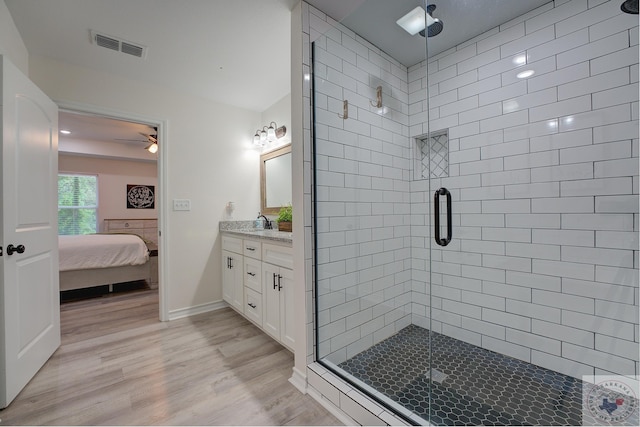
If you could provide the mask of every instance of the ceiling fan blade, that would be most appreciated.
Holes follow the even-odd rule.
[[[157,143],[157,135],[151,135],[140,132],[139,133],[139,134],[145,136],[149,142],[153,143]]]
[[[147,142],[146,140],[134,139],[123,139],[117,138],[113,140],[119,141],[136,142]]]

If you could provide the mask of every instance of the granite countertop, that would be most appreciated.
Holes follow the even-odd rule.
[[[254,238],[254,239],[275,241],[292,244],[292,233],[269,229],[258,229],[254,227],[254,221],[222,221],[219,225],[219,231],[236,235],[240,237]]]

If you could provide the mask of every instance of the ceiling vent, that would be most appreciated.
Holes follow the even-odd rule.
[[[99,46],[144,59],[146,56],[147,47],[143,46],[111,36],[91,31],[91,38],[93,43]]]

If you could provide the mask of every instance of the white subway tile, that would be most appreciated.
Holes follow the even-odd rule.
[[[501,77],[502,76],[496,75],[481,79],[474,83],[468,84],[464,86],[458,88],[458,96],[460,99],[468,97],[499,88],[502,86]]]
[[[480,128],[481,132],[489,132],[501,129],[518,126],[523,124],[528,123],[528,110],[519,111],[502,115],[497,117],[485,119],[480,121]]]
[[[558,246],[547,244],[534,244],[526,243],[508,242],[506,245],[506,255],[510,256],[552,260],[560,260],[560,247]],[[557,232],[559,230],[553,230],[553,232]],[[534,232],[539,230],[531,230]]]
[[[596,300],[595,315],[607,318],[630,323],[638,323],[638,306],[632,305],[630,301],[629,304],[625,304],[600,300]]]
[[[440,90],[444,92],[448,91],[478,82],[478,71],[474,69],[467,72],[448,79],[444,80],[439,83]],[[459,97],[463,98],[466,96],[462,96],[459,91]]]
[[[500,51],[498,47],[492,49],[475,55],[469,58],[458,63],[457,66],[458,72],[463,73],[469,71],[473,69],[478,69],[486,65],[494,62],[500,60]],[[480,76],[479,72],[479,78],[482,79],[487,76]]]
[[[593,93],[592,97],[593,107],[594,109],[598,109],[631,102],[638,101],[638,95],[639,91],[638,87],[638,83],[634,83],[634,84],[622,86],[611,89]]]
[[[531,181],[530,174],[531,173],[529,169],[522,169],[518,170],[499,172],[482,173],[481,177],[483,189],[489,186],[498,186],[508,184],[517,184],[528,183]]]
[[[497,158],[495,159],[481,160],[472,162],[468,162],[460,165],[460,171],[461,175],[468,175],[489,172],[499,171],[503,170],[503,158]]]
[[[586,2],[567,2],[567,3],[554,7],[554,8],[529,19],[525,23],[526,32],[530,33],[546,27],[553,26],[555,24],[582,12],[588,9]]]
[[[607,352],[603,352],[586,348],[568,343],[562,343],[562,356],[566,358],[570,359],[615,373],[622,374],[629,374],[635,372],[635,366],[632,360],[620,357]]]
[[[510,156],[529,152],[529,140],[527,139],[516,141],[511,141],[506,143],[502,143],[486,146],[481,148],[481,155],[482,159],[486,159]]]
[[[580,28],[590,27],[590,32],[592,28],[600,23],[609,21],[610,18],[620,14],[619,5],[614,5],[615,2],[605,1],[595,1],[591,0],[589,3],[589,9],[584,12],[568,18],[556,24],[556,28],[557,34],[566,34],[575,31]]]
[[[537,151],[544,151],[579,146],[590,145],[593,143],[592,130],[590,129],[577,130],[579,131],[568,132],[531,138],[530,146],[532,152]]]
[[[527,29],[527,35],[523,37],[508,42],[500,46],[501,52],[501,57],[507,57],[524,51],[527,49],[543,44],[552,40],[555,38],[555,32],[553,26],[548,26],[532,32]]]
[[[531,351],[529,347],[525,347],[504,341],[498,340],[494,338],[486,336],[482,336],[482,347],[492,351],[507,355],[523,361],[530,362],[530,355]]]
[[[531,108],[534,113],[542,109],[554,106],[557,101],[557,88],[553,87],[547,89],[511,98],[506,98],[503,103],[503,111],[505,114],[511,112]],[[538,118],[530,114],[530,121],[534,122],[539,120],[543,120],[550,117],[555,117],[560,115],[547,115],[546,117]],[[507,87],[515,86],[515,84]]]
[[[559,229],[560,227],[560,214],[507,214],[505,217],[506,227],[544,228]]]
[[[628,158],[628,159],[624,159],[601,161],[596,161],[594,164],[594,176],[597,178],[616,177],[625,176],[638,176],[638,158]]]
[[[605,335],[596,334],[595,341],[595,349],[607,353],[616,354],[614,355],[634,360],[638,360],[639,354],[639,347],[637,342],[616,338]]]
[[[638,22],[634,19],[633,15],[619,13],[619,8],[611,2],[609,9],[609,14],[614,16],[609,19],[604,19],[600,18],[600,21],[589,27],[590,40],[594,41],[622,31],[628,30],[632,33],[635,30],[637,36]],[[638,37],[635,37],[631,34],[630,42],[632,46],[637,44]],[[579,25],[577,21],[575,25]]]
[[[620,231],[596,231],[596,247],[603,248],[613,248],[618,249],[639,250],[638,233],[627,231],[628,232]]]
[[[492,323],[515,329],[522,330],[527,332],[531,330],[531,319],[527,317],[486,308],[482,308],[482,320]]]
[[[478,121],[473,123],[470,123],[463,125],[453,127],[449,129],[449,135],[450,141],[454,139],[460,138],[467,137],[471,135],[475,135],[479,133],[479,125]]]
[[[442,68],[457,64],[465,60],[476,57],[476,45],[472,44],[463,48],[459,48],[456,52],[441,58],[438,62],[439,67]],[[461,72],[459,68],[457,72]]]
[[[638,49],[634,46],[594,59],[591,62],[591,74],[594,75],[603,73],[623,67],[627,67],[638,63]]]
[[[442,329],[443,334],[454,338],[461,341],[469,343],[475,346],[481,346],[481,338],[480,334],[459,327],[453,326],[447,324],[443,324]]]
[[[525,347],[532,348],[541,351],[559,356],[561,353],[561,345],[560,341],[548,338],[538,335],[515,330],[513,329],[506,329],[506,341],[521,345]]]
[[[583,112],[591,110],[591,95],[577,96],[573,98],[529,109],[529,116],[531,121],[540,121],[553,118],[557,118],[569,115]]]
[[[633,214],[562,214],[562,229],[595,230],[629,231],[634,230],[633,221]]]
[[[504,141],[510,141],[528,138],[534,138],[540,136],[558,133],[558,120],[556,119],[541,122],[531,123],[521,126],[517,126],[504,129]]]
[[[362,425],[384,425],[386,424],[374,414],[362,406],[350,397],[342,393],[339,395],[340,399],[340,408],[358,423]],[[382,412],[381,408],[378,413]]]
[[[530,213],[530,200],[517,199],[513,200],[482,200],[482,213]]]
[[[510,85],[523,80],[522,78],[517,76],[524,71],[532,71],[533,75],[540,76],[556,71],[556,64],[555,57],[551,57],[542,59],[538,61],[528,63],[519,68],[502,73],[501,78],[503,86]],[[532,90],[529,86],[529,92],[535,92],[539,90]]]
[[[595,144],[631,139],[638,139],[639,131],[637,118],[632,121],[624,122],[602,126],[598,126],[593,129],[593,140]],[[624,112],[624,106],[621,106],[621,112]],[[633,156],[637,158],[637,155]]]
[[[477,333],[483,335],[491,336],[500,340],[504,340],[505,336],[505,327],[491,323],[482,321],[477,319],[470,319],[463,316],[461,325],[463,329]]]
[[[570,311],[566,311],[562,313],[562,323],[567,326],[574,328],[580,333],[588,332],[592,337],[594,333],[596,334],[602,334],[616,337],[624,339],[632,340],[634,336],[634,327],[632,323],[628,323],[618,320],[610,319],[603,317]],[[591,346],[587,342],[584,346]],[[581,345],[577,341],[573,343]]]
[[[532,200],[531,213],[577,213],[594,212],[594,202],[593,197],[562,197],[560,198],[541,198]]]
[[[527,258],[521,258],[513,256],[507,256],[493,255],[483,254],[483,267],[504,269],[514,271],[531,272],[531,259]]]
[[[537,274],[550,275],[558,277],[565,277],[588,280],[594,280],[595,272],[594,274],[595,268],[593,265],[573,263],[565,261],[542,260],[534,259],[532,262],[532,271]]]
[[[534,289],[532,296],[532,303],[547,306],[554,307],[565,310],[576,311],[589,314],[594,314],[594,299],[580,296]]]
[[[584,375],[593,375],[594,369],[592,366],[580,363],[560,357],[545,353],[532,349],[531,359],[531,363],[557,372],[577,378],[580,378]]]
[[[638,271],[634,269],[622,268],[618,267],[596,266],[596,271],[595,280],[601,282],[624,285],[627,286],[638,286]]]
[[[485,105],[521,97],[526,94],[526,82],[521,80],[513,84],[506,85],[491,91],[481,93],[478,97],[479,101],[479,105]],[[514,111],[519,108],[514,108],[510,110],[506,110],[503,104],[503,112],[505,113]]]
[[[491,254],[504,255],[505,251],[505,244],[502,242],[488,241],[484,241],[464,239],[461,244],[463,250],[467,252],[479,253],[486,254]]]
[[[608,196],[595,196],[595,213],[638,213],[638,195]]]
[[[629,75],[627,67],[607,72],[590,77],[563,84],[558,87],[558,100],[566,100],[570,98],[578,97],[582,95],[590,98],[592,93],[622,86],[627,86],[629,83]],[[573,114],[581,111],[568,112],[565,114]]]
[[[595,339],[593,333],[589,331],[585,331],[562,325],[557,323],[534,319],[532,322],[532,332],[562,341],[579,345],[584,347],[593,348]],[[564,316],[565,311],[563,311]]]
[[[509,28],[502,30],[498,33],[477,42],[477,49],[478,53],[486,51],[496,47],[499,47],[508,42],[515,39],[523,37],[525,34],[525,27],[524,23],[519,23],[521,24],[514,25]]]
[[[559,197],[559,182],[544,182],[542,183],[525,184],[505,185],[505,198],[508,199],[530,198],[551,197]],[[508,162],[508,157],[504,162]],[[521,156],[513,156],[517,158]]]
[[[577,80],[589,77],[589,66],[588,62],[584,62],[552,72],[537,76],[534,76],[528,79],[528,88],[529,92],[534,92],[555,86],[557,86]]]
[[[529,302],[519,301],[512,299],[507,299],[506,304],[506,311],[512,313],[556,323],[560,323],[561,319],[561,309],[552,307],[545,306]]]
[[[465,111],[475,109],[478,107],[478,96],[472,96],[461,100],[444,104],[440,108],[440,113],[441,117],[459,113]],[[461,121],[463,123],[470,121],[470,120]]]
[[[586,180],[571,181],[561,182],[561,195],[564,197],[579,196],[588,196],[624,194],[632,194],[632,181],[631,177],[624,177],[622,178],[606,178]]]
[[[456,263],[461,264],[481,266],[482,264],[482,255],[478,253],[462,252],[443,251],[442,256],[443,261],[449,263]]]
[[[565,261],[598,265],[633,268],[633,255],[632,251],[628,250],[594,248],[567,246],[563,246],[562,250],[561,259]]]
[[[461,265],[462,276],[464,277],[473,278],[495,282],[501,283],[505,283],[505,272],[504,270],[481,267]]]
[[[443,275],[443,286],[449,287],[476,292],[481,292],[482,288],[482,283],[480,279],[448,275]]]
[[[501,116],[503,112],[502,111],[502,104],[499,102],[494,103],[475,108],[475,109],[464,111],[459,113],[459,120],[460,124],[479,121],[494,117]]]
[[[465,303],[444,299],[442,301],[442,310],[447,312],[452,313],[471,318],[480,319],[481,315],[481,307],[467,303]]]
[[[548,42],[532,48],[527,49],[527,62],[534,62],[575,48],[587,44],[589,41],[588,28],[583,28],[579,30],[562,37],[558,37]]]
[[[564,181],[572,180],[587,179],[593,178],[593,165],[590,163],[580,163],[576,164],[554,166],[534,168],[531,171],[531,182],[537,182]]]
[[[515,271],[507,271],[506,279],[507,283],[519,286],[524,286],[535,289],[542,289],[552,291],[560,291],[561,281],[559,277],[554,277],[546,275],[534,274]]]
[[[572,230],[546,230],[534,229],[532,232],[532,243],[541,243],[555,245],[564,245],[579,246],[594,247],[594,231]]]
[[[590,128],[617,123],[627,122],[631,120],[631,114],[629,106],[622,104],[624,105],[615,106],[583,113],[572,115],[567,117],[563,117],[560,121],[560,132],[566,132],[566,131]]]
[[[503,131],[499,130],[493,132],[483,133],[479,133],[479,129],[475,134],[463,137],[460,138],[460,149],[469,149],[474,148],[483,147],[488,145],[497,144],[504,142]]]
[[[545,151],[529,154],[525,154],[513,156],[505,157],[504,162],[505,170],[528,169],[538,167],[554,166],[559,164],[559,151]]]
[[[563,53],[558,53],[557,58],[558,68],[563,68],[594,59],[628,47],[628,34],[622,32],[575,48]]]
[[[586,281],[564,278],[562,281],[562,289],[563,293],[568,294],[578,295],[614,302],[627,303],[633,300],[634,292],[634,288],[629,286],[623,286],[597,282]]]

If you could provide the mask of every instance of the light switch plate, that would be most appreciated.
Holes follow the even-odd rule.
[[[173,210],[176,211],[190,211],[191,209],[191,203],[190,199],[173,199]]]

